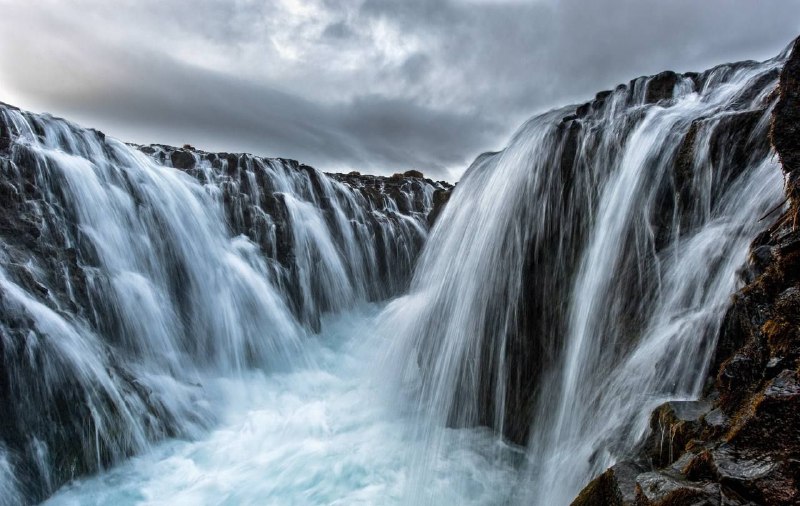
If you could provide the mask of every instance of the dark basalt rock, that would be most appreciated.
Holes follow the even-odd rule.
[[[652,103],[673,98],[674,94],[674,89],[679,81],[679,75],[672,71],[664,71],[651,78],[647,84],[645,99],[645,103]]]
[[[376,279],[370,281],[370,300],[384,299],[398,293],[405,288],[410,280],[416,256],[422,248],[424,236],[409,228],[409,237],[397,238],[385,237],[387,224],[397,227],[408,227],[401,215],[414,217],[426,224],[432,224],[429,214],[440,212],[443,203],[441,195],[452,187],[446,182],[434,182],[415,170],[389,177],[364,175],[354,170],[347,174],[325,174],[295,160],[259,157],[248,154],[210,153],[187,146],[179,148],[164,145],[134,146],[160,162],[178,168],[205,184],[212,184],[220,189],[226,221],[233,234],[246,236],[259,246],[263,255],[279,264],[280,284],[289,295],[294,310],[313,329],[318,329],[320,312],[330,309],[324,304],[318,305],[310,315],[302,294],[296,288],[300,274],[296,265],[295,244],[289,208],[281,189],[283,184],[290,184],[302,199],[312,202],[324,212],[326,222],[331,230],[338,228],[335,200],[341,202],[355,197],[355,208],[348,204],[343,207],[353,225],[366,227],[372,238],[369,242],[378,250]],[[399,240],[396,248],[384,246]],[[333,239],[344,241],[343,232]],[[342,183],[344,187],[331,186],[332,182]],[[427,198],[433,192],[434,199]]]
[[[195,159],[193,155],[188,151],[181,149],[172,152],[170,156],[171,162],[173,167],[183,170],[189,170],[195,167]]]
[[[577,118],[583,118],[591,111],[592,107],[591,101],[581,105],[577,108],[575,112],[575,116],[577,116]]]
[[[800,38],[793,43],[792,56],[787,62],[781,74],[780,97],[774,113],[771,133],[772,141],[779,156],[785,171],[790,174],[797,174],[800,167],[800,56]],[[787,192],[794,200],[800,196],[797,187],[790,187]]]
[[[591,482],[570,505],[573,506],[631,506],[635,504],[636,496],[636,478],[647,469],[643,465],[631,462],[619,462]]]
[[[684,451],[689,443],[700,435],[704,427],[703,416],[711,410],[713,404],[709,401],[672,401],[664,404],[653,412],[650,425],[651,431],[651,436],[648,442],[651,460],[657,467],[664,467],[674,462]]]
[[[445,206],[450,199],[454,188],[448,188],[446,189],[440,189],[435,191],[433,195],[433,207],[428,216],[428,222],[430,227],[432,227],[442,212]]]
[[[634,502],[634,506],[661,506],[698,505],[702,504],[711,505],[718,505],[720,494],[719,487],[713,484],[701,485],[689,482],[681,477],[662,472],[645,472],[636,477],[636,498]]]

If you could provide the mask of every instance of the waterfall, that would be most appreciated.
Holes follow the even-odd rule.
[[[713,368],[717,336],[732,293],[752,274],[746,251],[781,203],[781,176],[767,136],[779,73],[787,52],[771,60],[722,65],[702,73],[663,73],[630,81],[583,104],[550,111],[525,122],[502,151],[478,156],[441,209],[449,184],[424,179],[415,170],[389,177],[323,173],[296,161],[159,145],[129,145],[55,117],[27,113],[0,103],[0,438],[0,506],[50,499],[55,504],[167,501],[253,503],[568,504],[584,484],[612,464],[636,454],[648,435],[650,412],[665,401],[698,398]]]
[[[578,107],[552,111],[527,121],[503,151],[479,156],[461,180],[427,242],[408,295],[391,302],[383,316],[385,329],[397,338],[386,363],[394,364],[398,389],[418,402],[429,424],[421,429],[431,441],[423,461],[444,448],[436,427],[488,426],[506,440],[527,447],[526,471],[517,488],[516,500],[524,504],[568,504],[584,484],[614,462],[631,453],[646,435],[651,409],[668,400],[696,398],[702,390],[722,317],[740,277],[750,243],[765,225],[759,218],[781,201],[781,176],[767,139],[776,83],[786,53],[769,61],[722,65],[701,74],[664,73],[631,81]]]
[[[351,307],[359,301],[383,299],[404,289],[427,231],[433,191],[443,186],[420,178],[388,178],[326,175],[294,161],[154,146],[131,146],[57,118],[26,113],[0,103],[0,404],[3,414],[0,435],[0,504],[44,498],[69,479],[104,468],[167,437],[196,437],[218,418],[204,385],[210,377],[242,375],[248,369],[283,370],[308,361],[303,343],[325,312]]]

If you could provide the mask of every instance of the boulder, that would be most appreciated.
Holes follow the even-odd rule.
[[[673,98],[675,87],[679,81],[679,75],[672,71],[664,71],[652,77],[648,80],[646,85],[645,102],[652,103]]]
[[[181,149],[172,152],[170,156],[171,162],[173,167],[182,170],[189,170],[194,168],[196,162],[194,157],[192,153],[188,151]]]
[[[636,479],[636,492],[635,506],[685,506],[705,504],[712,505],[719,505],[720,490],[718,486],[713,484],[701,485],[691,482],[678,476],[674,476],[664,472],[655,471],[639,474]]]
[[[703,400],[701,401],[672,401],[661,405],[653,412],[650,423],[651,435],[649,442],[651,459],[656,467],[664,467],[672,463],[682,455],[688,443],[699,436],[704,428],[703,417],[712,409],[713,405],[710,401]]]
[[[622,461],[611,467],[602,474],[593,480],[585,487],[571,504],[571,506],[633,506],[635,498],[636,477],[645,470],[643,466],[634,462]]]

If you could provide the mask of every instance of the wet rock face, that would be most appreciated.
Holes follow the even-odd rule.
[[[438,189],[433,194],[433,206],[428,216],[428,223],[431,228],[444,209],[445,206],[450,199],[454,188],[447,188],[445,189]]]
[[[650,460],[658,467],[662,467],[672,464],[683,452],[687,445],[701,434],[704,428],[704,416],[712,409],[712,403],[708,401],[673,401],[664,404],[655,410],[652,415],[650,424],[651,436],[647,443],[650,453]]]
[[[680,77],[675,72],[669,71],[665,71],[651,78],[647,84],[645,100],[646,103],[651,103],[672,98],[675,87],[678,83]]]
[[[636,493],[637,477],[646,470],[646,466],[639,463],[627,462],[622,462],[613,466],[589,484],[573,502],[571,506],[631,506],[636,500]]]
[[[635,505],[750,505],[755,504],[800,505],[800,231],[798,219],[800,215],[800,66],[800,41],[795,42],[792,55],[781,72],[779,91],[780,97],[772,115],[771,140],[786,173],[788,206],[767,231],[754,240],[749,261],[741,273],[748,284],[735,295],[725,317],[711,369],[710,385],[705,398],[699,401],[664,404],[654,412],[651,425],[652,435],[641,452],[653,470],[637,475],[635,487],[623,484],[607,489],[609,471],[589,483],[574,504],[598,504],[601,497],[635,493]],[[733,132],[745,128],[753,121],[745,115],[731,118]],[[738,136],[730,151],[735,158],[747,155]]]
[[[800,48],[800,40],[796,40],[792,50],[793,54],[785,66],[781,76],[780,99],[776,107],[771,132],[772,140],[786,172],[795,178],[799,174],[800,164],[800,60],[797,56]],[[788,190],[793,198],[797,197],[795,186]]]

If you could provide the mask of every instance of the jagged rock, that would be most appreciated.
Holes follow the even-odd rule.
[[[672,71],[664,71],[651,78],[647,84],[645,99],[645,103],[653,103],[662,100],[673,98],[674,89],[679,80],[679,75]]]
[[[743,413],[740,413],[735,424],[726,439],[733,444],[758,448],[768,452],[795,454],[800,458],[800,385],[797,371],[785,370],[769,382],[763,390],[754,396]]]
[[[178,169],[185,170],[189,170],[194,168],[196,162],[194,156],[189,152],[183,149],[181,150],[177,150],[172,152],[170,156],[172,166]]]
[[[727,489],[731,490],[748,499],[759,503],[775,505],[784,505],[795,504],[800,497],[797,493],[795,480],[786,466],[760,451],[755,454],[741,453],[731,446],[726,444],[709,452],[710,458],[710,468],[716,480]]]
[[[721,408],[715,408],[704,416],[703,420],[706,426],[714,435],[718,435],[729,428],[730,424],[730,419]]]
[[[436,190],[433,195],[433,207],[428,216],[428,223],[431,228],[442,212],[445,206],[450,199],[453,189],[449,188],[445,189]]]
[[[779,89],[780,98],[774,112],[771,133],[771,138],[785,171],[792,174],[800,168],[800,56],[800,37],[793,43],[792,55],[785,65],[781,73]],[[794,186],[787,189],[790,197],[794,199],[800,197],[800,188]]]
[[[423,173],[417,170],[409,170],[403,173],[403,177],[416,178],[424,178],[424,177]]]
[[[687,480],[661,472],[654,471],[640,474],[636,479],[636,493],[635,506],[683,506],[706,505],[720,505],[720,492],[718,487],[712,484],[703,486],[692,483]]]
[[[688,443],[699,436],[703,429],[703,416],[712,409],[712,403],[708,401],[671,401],[662,405],[653,412],[650,425],[651,435],[649,446],[653,463],[658,467],[664,467],[672,463],[682,455]]]
[[[644,471],[644,467],[636,463],[630,462],[620,462],[611,467],[587,485],[570,505],[573,506],[633,506],[636,498],[636,477]]]
[[[576,109],[575,114],[578,118],[582,118],[586,116],[589,112],[591,109],[591,104],[592,103],[588,102],[586,103],[581,105]]]

